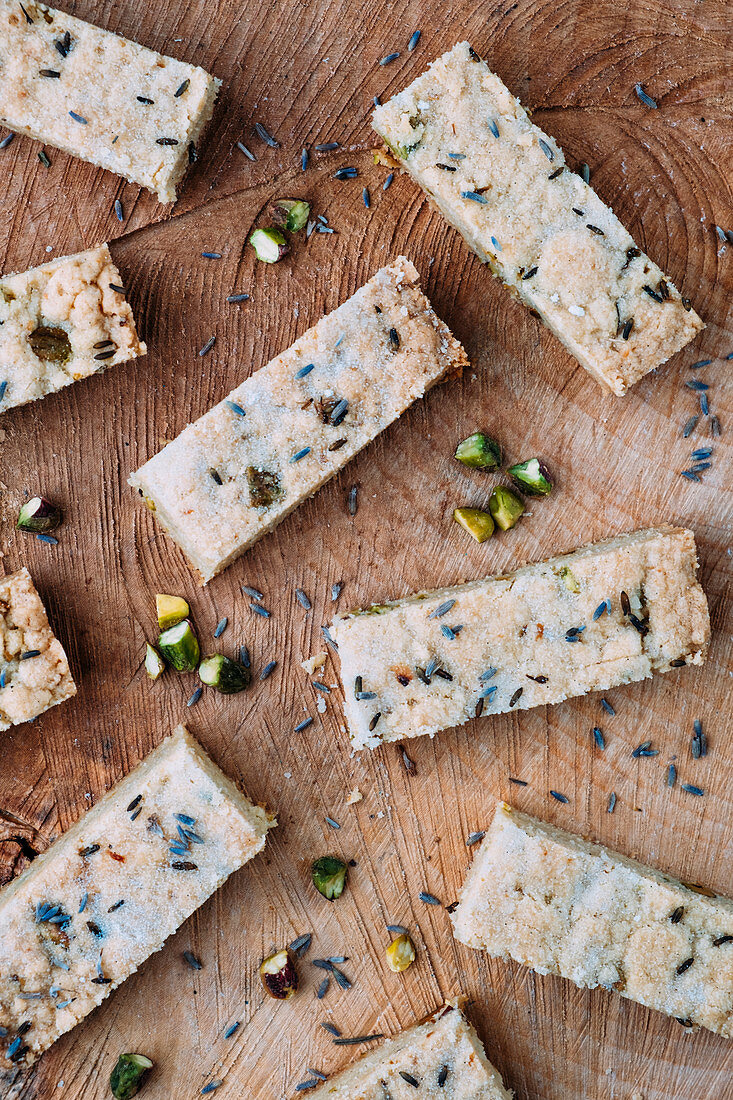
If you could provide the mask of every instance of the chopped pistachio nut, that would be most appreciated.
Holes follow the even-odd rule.
[[[345,887],[348,870],[347,864],[337,857],[325,856],[317,859],[313,862],[311,870],[313,883],[319,893],[327,899],[332,901],[341,896]]]
[[[149,678],[154,681],[161,676],[165,669],[165,663],[163,659],[156,649],[150,644],[146,643],[145,670]]]
[[[285,948],[270,955],[264,959],[259,968],[259,972],[262,983],[267,993],[276,1000],[287,1000],[297,992],[299,982],[294,955],[289,949]]]
[[[110,1088],[116,1100],[129,1100],[138,1093],[148,1072],[153,1066],[153,1062],[144,1055],[133,1053],[123,1053],[119,1057],[110,1077]]]
[[[454,520],[459,524],[479,543],[487,541],[494,532],[494,521],[489,513],[478,509],[463,507],[454,510],[453,515]]]
[[[478,432],[471,435],[459,443],[454,457],[467,466],[472,468],[493,469],[500,467],[502,459],[502,451],[499,443],[483,433]]]
[[[288,253],[289,247],[283,234],[279,229],[272,227],[257,229],[250,235],[249,242],[254,248],[257,258],[262,261],[270,264],[278,262]]]
[[[566,566],[561,571],[560,575],[566,588],[572,593],[577,594],[580,592],[580,584],[570,568]]]
[[[204,658],[199,667],[199,676],[202,682],[217,689],[221,694],[234,694],[242,691],[248,687],[251,679],[250,671],[222,654],[215,654]]]
[[[511,490],[499,485],[493,492],[489,501],[489,510],[497,526],[504,531],[511,529],[517,522],[525,510],[524,502]]]
[[[553,485],[548,469],[537,457],[511,466],[507,472],[524,492],[534,495],[546,495],[551,492]]]
[[[16,526],[20,530],[33,533],[45,533],[56,529],[62,521],[62,514],[60,510],[44,497],[34,497],[21,506]]]
[[[189,616],[190,610],[188,603],[181,597],[164,594],[156,594],[156,610],[159,628],[162,631],[176,625]]]
[[[199,664],[200,650],[199,643],[191,620],[187,619],[182,622],[162,632],[158,639],[158,649],[166,660],[179,672],[190,672],[195,670]]]
[[[277,224],[289,232],[296,232],[302,229],[307,223],[311,208],[309,203],[303,200],[287,199],[279,199],[273,205],[272,209],[273,217]]]
[[[259,508],[268,508],[282,495],[282,491],[279,474],[249,465],[246,470],[251,506]]]
[[[72,354],[72,349],[69,337],[64,329],[57,327],[38,326],[28,337],[32,351],[37,357],[46,362],[57,363],[64,363],[70,359]]]
[[[408,934],[401,934],[390,943],[386,950],[386,958],[388,967],[392,972],[399,973],[405,971],[411,966],[415,959],[416,954],[414,945]]]

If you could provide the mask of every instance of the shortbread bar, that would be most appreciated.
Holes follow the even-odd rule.
[[[580,176],[569,170],[559,145],[533,123],[519,102],[465,41],[438,59],[406,89],[374,111],[373,124],[394,155],[495,275],[544,321],[577,360],[601,383],[618,395],[687,344],[705,326],[661,270],[638,247],[618,219]]]
[[[601,986],[673,1017],[686,1027],[702,1026],[729,1038],[733,1035],[733,901],[696,886],[687,886],[670,876],[500,804],[466,880],[453,920],[455,936],[464,944],[530,967],[539,973],[559,975],[582,987]]]
[[[663,527],[626,534],[504,575],[418,595],[337,617],[330,630],[339,647],[346,714],[354,750],[437,732],[480,716],[530,708],[636,681],[679,666],[703,663],[709,639],[709,619],[705,595],[696,578],[696,552],[693,532],[681,528]]]
[[[53,393],[78,380],[145,354],[146,346],[138,337],[132,312],[107,245],[55,260],[25,272],[0,278],[0,413]]]
[[[113,172],[156,193],[162,203],[176,200],[176,188],[196,153],[196,142],[211,117],[220,82],[202,69],[158,53],[59,10],[28,0],[0,0],[0,122],[15,132],[34,138]]]
[[[331,1078],[313,1093],[314,1100],[410,1100],[416,1096],[427,1100],[511,1100],[513,1093],[505,1088],[498,1072],[488,1060],[476,1032],[457,1007],[446,1005],[425,1022],[412,1027],[363,1057],[355,1065]]]
[[[0,1064],[29,1063],[87,1015],[146,960],[234,872],[264,847],[267,830],[275,824],[262,808],[253,805],[215,765],[185,729],[181,726],[0,893]]]
[[[207,582],[310,496],[432,386],[449,373],[458,373],[467,363],[466,354],[419,289],[417,270],[404,256],[375,275],[346,302],[301,336],[293,346],[255,373],[129,478],[159,520]]]
[[[77,693],[64,649],[51,631],[45,610],[28,570],[24,568],[13,574],[0,579],[0,731],[32,719]]]

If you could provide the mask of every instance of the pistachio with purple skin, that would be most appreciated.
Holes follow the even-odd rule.
[[[254,230],[248,241],[254,248],[257,258],[263,262],[273,264],[282,259],[289,252],[289,247],[283,234],[278,228],[268,227]]]
[[[272,998],[279,1000],[287,1000],[297,992],[299,980],[295,964],[295,957],[288,947],[273,953],[264,959],[259,968],[259,974],[265,990]]]
[[[16,526],[20,530],[33,533],[46,533],[55,529],[62,523],[62,514],[60,509],[43,497],[34,497],[21,506]]]
[[[304,200],[290,199],[277,199],[272,208],[272,216],[277,225],[289,232],[299,232],[307,223],[311,208],[309,203]]]
[[[549,494],[553,487],[553,483],[549,471],[543,462],[537,458],[533,458],[509,467],[508,474],[523,491],[529,494],[543,496]]]

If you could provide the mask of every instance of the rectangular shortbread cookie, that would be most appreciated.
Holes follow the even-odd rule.
[[[212,114],[220,82],[198,67],[172,59],[63,12],[29,0],[22,5],[16,0],[0,0],[0,122],[15,132],[34,138],[117,174],[156,193],[162,203],[176,200],[176,187],[195,155],[196,142]]]
[[[628,533],[504,575],[425,593],[337,617],[330,631],[338,644],[347,718],[354,749],[434,733],[476,717],[538,706],[644,679],[656,671],[703,662],[709,638],[709,616],[704,593],[696,578],[696,551],[693,533],[681,528],[663,527]]]
[[[454,1005],[446,1005],[425,1022],[412,1027],[360,1059],[355,1065],[331,1078],[313,1093],[314,1100],[410,1100],[414,1097],[439,1100],[510,1100],[513,1094],[503,1086],[500,1075],[487,1059],[481,1042],[472,1026]]]
[[[568,169],[557,142],[534,125],[520,103],[464,41],[438,59],[406,89],[374,111],[373,125],[400,163],[433,200],[442,214],[502,282],[543,320],[576,359],[603,385],[618,395],[689,342],[705,326],[659,268],[635,244],[625,227],[582,178]]]
[[[267,830],[274,824],[263,809],[253,805],[217,767],[181,725],[168,738],[0,893],[0,1064],[29,1063],[87,1015],[146,960],[233,873],[264,847]]]
[[[147,346],[139,340],[131,308],[126,300],[120,276],[106,245],[74,255],[59,258],[25,272],[0,278],[0,413],[53,393],[78,380],[145,354]]]
[[[76,689],[63,647],[53,634],[43,605],[28,570],[24,568],[13,574],[0,579],[0,731],[35,718],[51,707],[75,695]]]
[[[402,256],[392,265],[381,270],[345,302],[183,432],[130,478],[162,524],[207,582],[314,493],[364,447],[446,374],[459,372],[467,363],[465,353],[420,290],[416,268]]]
[[[668,1014],[687,1026],[702,1026],[729,1038],[733,1033],[733,901],[684,884],[670,876],[518,812],[501,802],[467,876],[453,920],[455,936],[460,942],[502,958],[514,960],[542,974],[559,975],[582,987],[602,986],[646,1006]]]

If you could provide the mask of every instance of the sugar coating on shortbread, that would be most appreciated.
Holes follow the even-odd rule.
[[[262,808],[253,805],[219,769],[181,725],[167,739],[0,893],[0,1064],[30,1062],[88,1014],[143,963],[233,873],[264,847],[267,831],[275,824]]]
[[[447,1004],[425,1022],[411,1027],[363,1057],[351,1067],[331,1078],[313,1093],[314,1100],[410,1100],[415,1096],[443,1100],[511,1100],[512,1092],[506,1089],[498,1072],[489,1062],[476,1032],[457,1007]]]
[[[45,609],[28,570],[24,568],[0,580],[0,731],[35,718],[51,707],[75,695],[76,689],[64,649],[51,630]]]
[[[418,595],[338,616],[330,629],[338,645],[347,720],[354,750],[436,732],[480,716],[530,708],[633,682],[685,664],[702,664],[709,640],[708,602],[696,577],[696,550],[693,532],[682,528],[662,527],[629,533],[502,575]]]
[[[196,142],[212,114],[220,82],[200,68],[163,55],[64,12],[31,1],[21,4],[14,0],[0,0],[0,122],[15,132],[40,141],[113,172],[156,193],[162,203],[174,202],[177,186],[196,155]]]
[[[381,270],[342,305],[318,322],[287,350],[250,377],[129,478],[161,523],[207,582],[317,490],[435,383],[468,365],[464,350],[437,316],[419,287],[417,269],[402,256]]]
[[[530,967],[539,973],[559,975],[582,987],[601,986],[673,1017],[686,1026],[702,1026],[729,1038],[733,1035],[733,902],[696,886],[687,886],[673,877],[500,804],[467,876],[453,920],[455,937],[464,944]]]
[[[373,125],[390,149],[473,250],[512,291],[543,320],[576,359],[601,383],[618,395],[689,342],[705,326],[663,272],[639,248],[613,212],[580,176],[569,170],[557,142],[533,124],[521,104],[465,41],[439,58],[405,90],[374,110]]]
[[[0,277],[0,413],[51,394],[74,382],[147,353],[146,345],[139,340],[131,308],[126,299],[119,272],[112,259],[107,244],[70,256],[59,258],[22,273]]]

